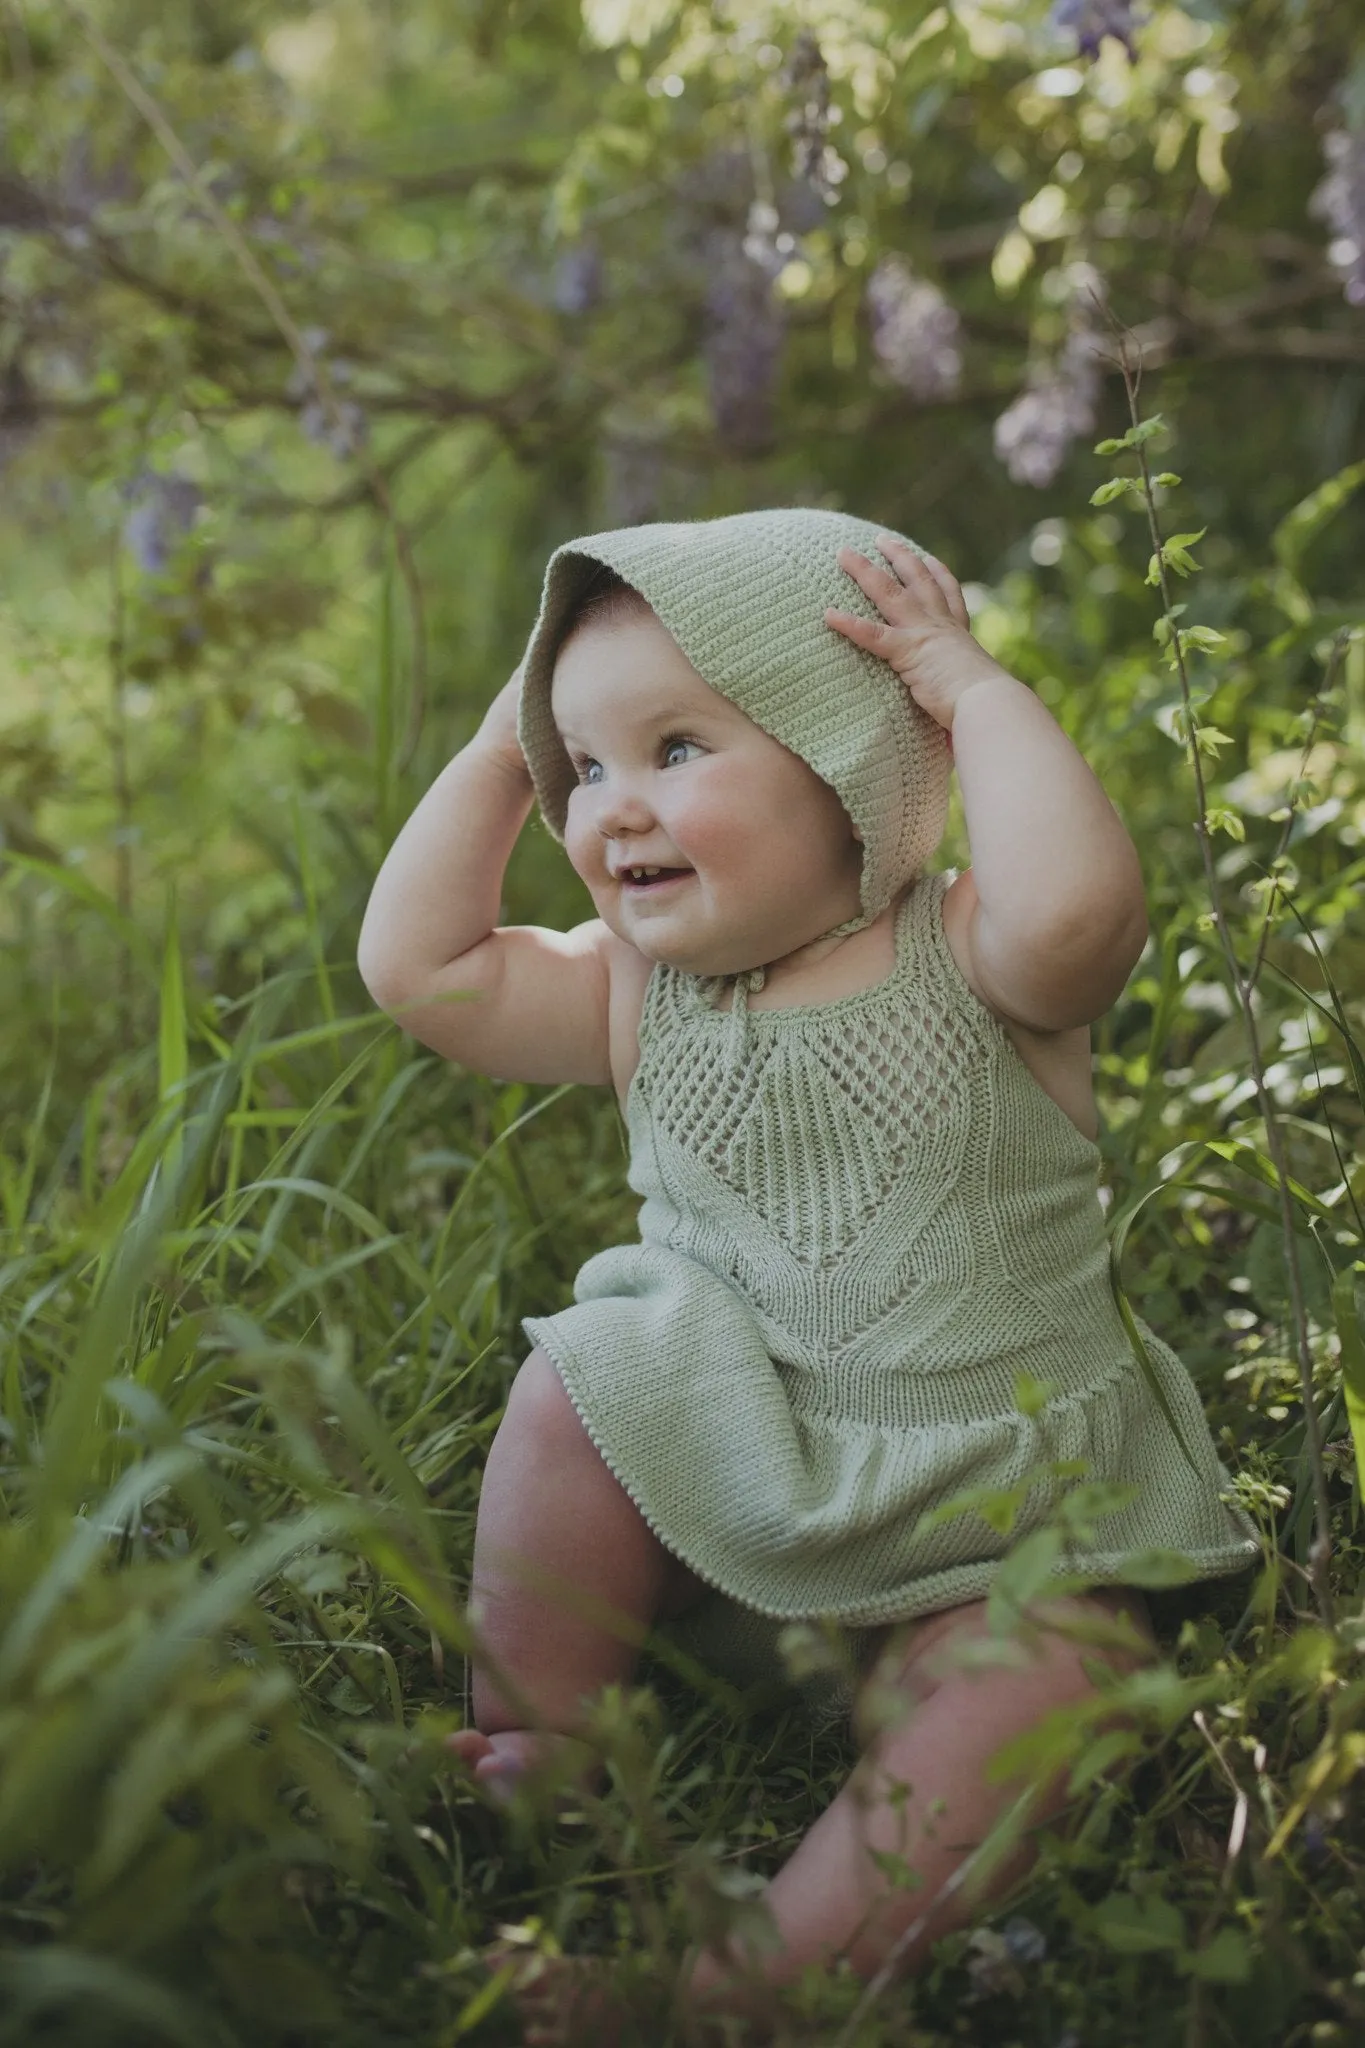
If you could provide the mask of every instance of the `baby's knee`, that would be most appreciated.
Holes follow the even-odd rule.
[[[549,1449],[578,1447],[586,1438],[586,1431],[554,1363],[542,1346],[533,1348],[516,1374],[506,1405],[502,1427]]]

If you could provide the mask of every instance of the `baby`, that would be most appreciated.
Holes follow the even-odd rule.
[[[1109,1289],[1088,1027],[1119,995],[1147,939],[1141,866],[1097,780],[1038,698],[981,649],[952,573],[906,540],[839,513],[792,509],[591,536],[556,551],[524,662],[400,833],[377,880],[360,937],[360,969],[373,996],[428,1046],[495,1078],[614,1086],[627,1118],[642,1241],[600,1252],[578,1274],[573,1307],[523,1323],[535,1346],[517,1374],[484,1474],[473,1565],[474,1725],[451,1745],[491,1790],[575,1739],[595,1694],[630,1679],[641,1643],[657,1627],[740,1681],[780,1668],[776,1635],[794,1620],[838,1623],[848,1645],[864,1749],[858,1767],[767,1890],[776,1942],[756,1960],[709,1950],[691,1959],[684,1994],[723,2007],[747,1967],[775,1986],[842,1956],[862,1975],[909,1967],[970,1910],[955,1874],[1020,1787],[986,1781],[991,1756],[1053,1710],[1096,1692],[1096,1642],[1115,1673],[1155,1654],[1139,1582],[1144,1552],[1178,1550],[1194,1578],[1242,1570],[1259,1554],[1252,1525],[1218,1500],[1226,1479],[1184,1365],[1142,1324],[1161,1397],[1139,1369]],[[1039,1473],[1062,1463],[1117,1488],[1100,1530],[1049,1568],[1083,1573],[1010,1614],[990,1598],[1005,1553],[1050,1511]],[[507,858],[535,799],[597,910],[573,931],[495,926]],[[958,776],[973,865],[959,875],[926,869],[946,823],[950,758]],[[1008,1532],[961,1500],[1011,1490],[1024,1499]],[[1024,1846],[973,1897],[977,1908],[1028,1867]],[[1058,1811],[1064,1785],[1036,1786],[1031,1825]],[[899,1857],[919,1875],[912,1889],[886,1875]]]

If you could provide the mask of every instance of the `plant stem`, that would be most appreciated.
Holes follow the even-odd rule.
[[[124,604],[120,537],[116,530],[111,549],[111,613],[109,651],[111,699],[111,747],[117,824],[115,830],[115,882],[117,906],[123,918],[131,922],[133,914],[132,834],[134,829],[132,789],[128,763]],[[132,1045],[134,1032],[132,962],[126,940],[119,946],[117,995],[121,1034],[124,1045]]]
[[[1187,667],[1178,625],[1171,621],[1171,646],[1180,681],[1185,714],[1187,743],[1195,784],[1198,813],[1193,827],[1199,843],[1213,919],[1219,936],[1246,1031],[1253,1077],[1271,1159],[1276,1174],[1305,1426],[1305,1441],[1314,1492],[1316,1533],[1309,1555],[1309,1576],[1324,1627],[1334,1627],[1334,1605],[1329,1576],[1331,1553],[1330,1512],[1322,1439],[1314,1396],[1313,1371],[1284,1144],[1274,1105],[1267,1087],[1256,1022],[1251,1003],[1252,981],[1243,977],[1223,911],[1208,830],[1205,788]],[[1164,609],[1169,620],[1172,610],[1172,597],[1145,442],[1137,445],[1150,536]],[[1141,357],[1134,371],[1128,329],[1119,329],[1119,355],[1132,427],[1140,426],[1137,397],[1141,379]]]

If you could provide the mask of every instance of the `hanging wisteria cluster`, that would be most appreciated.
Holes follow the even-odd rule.
[[[153,576],[163,576],[195,523],[204,498],[198,484],[188,477],[145,470],[137,475],[123,490],[130,507],[123,525],[123,542],[144,573]]]
[[[302,366],[295,366],[286,386],[287,395],[299,404],[299,425],[306,438],[316,445],[327,447],[338,460],[348,460],[367,444],[370,423],[363,409],[355,399],[335,396],[336,387],[349,383],[353,374],[350,363],[335,356],[327,362],[327,379],[334,395],[328,404]],[[331,338],[322,328],[305,329],[302,337],[314,357],[320,356]]]
[[[1055,0],[1049,18],[1051,27],[1060,31],[1074,31],[1078,39],[1078,54],[1092,58],[1098,57],[1101,40],[1110,35],[1124,45],[1131,64],[1137,60],[1133,0]]]
[[[711,409],[718,434],[741,452],[756,452],[772,444],[775,398],[786,324],[783,308],[773,292],[771,267],[746,253],[746,233],[722,227],[707,237],[706,323],[702,350]]]
[[[781,82],[803,96],[788,114],[784,124],[793,141],[792,174],[816,193],[826,205],[836,204],[841,184],[848,174],[848,165],[827,138],[835,120],[827,65],[816,36],[804,28],[796,36],[781,75]]]
[[[597,246],[591,240],[582,240],[565,249],[556,262],[551,283],[551,297],[556,308],[567,315],[578,317],[592,310],[601,300],[604,281],[602,258]]]
[[[1039,488],[1052,483],[1074,438],[1094,431],[1101,381],[1102,341],[1091,321],[1094,302],[1104,296],[1099,274],[1089,264],[1076,264],[1071,277],[1070,327],[1065,343],[1053,361],[1030,370],[1025,389],[994,424],[993,448],[1013,481]]]
[[[923,403],[954,397],[961,384],[960,318],[936,285],[915,275],[903,258],[888,255],[877,264],[865,292],[874,351],[892,379]]]
[[[1309,212],[1326,222],[1334,237],[1327,256],[1343,278],[1346,301],[1353,305],[1365,305],[1365,129],[1331,131],[1324,137],[1323,150],[1330,169],[1309,200]]]
[[[828,68],[816,36],[804,29],[796,34],[779,82],[798,97],[784,124],[793,144],[790,187],[781,195],[782,205],[763,195],[751,199],[742,229],[718,225],[705,237],[705,325],[702,350],[711,409],[717,432],[739,452],[758,452],[772,444],[777,384],[787,323],[784,307],[773,286],[797,247],[796,232],[808,231],[836,201],[849,167],[827,138],[839,112],[832,103]],[[736,186],[732,178],[723,197],[732,205]]]
[[[665,477],[663,454],[658,442],[611,431],[604,436],[602,447],[602,500],[607,528],[623,528],[656,519],[659,515],[661,492]]]

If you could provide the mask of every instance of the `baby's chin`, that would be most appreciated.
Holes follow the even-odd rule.
[[[764,962],[738,958],[733,947],[688,945],[681,934],[665,931],[662,920],[622,917],[614,905],[599,905],[599,914],[612,932],[649,961],[702,977],[741,973]]]

